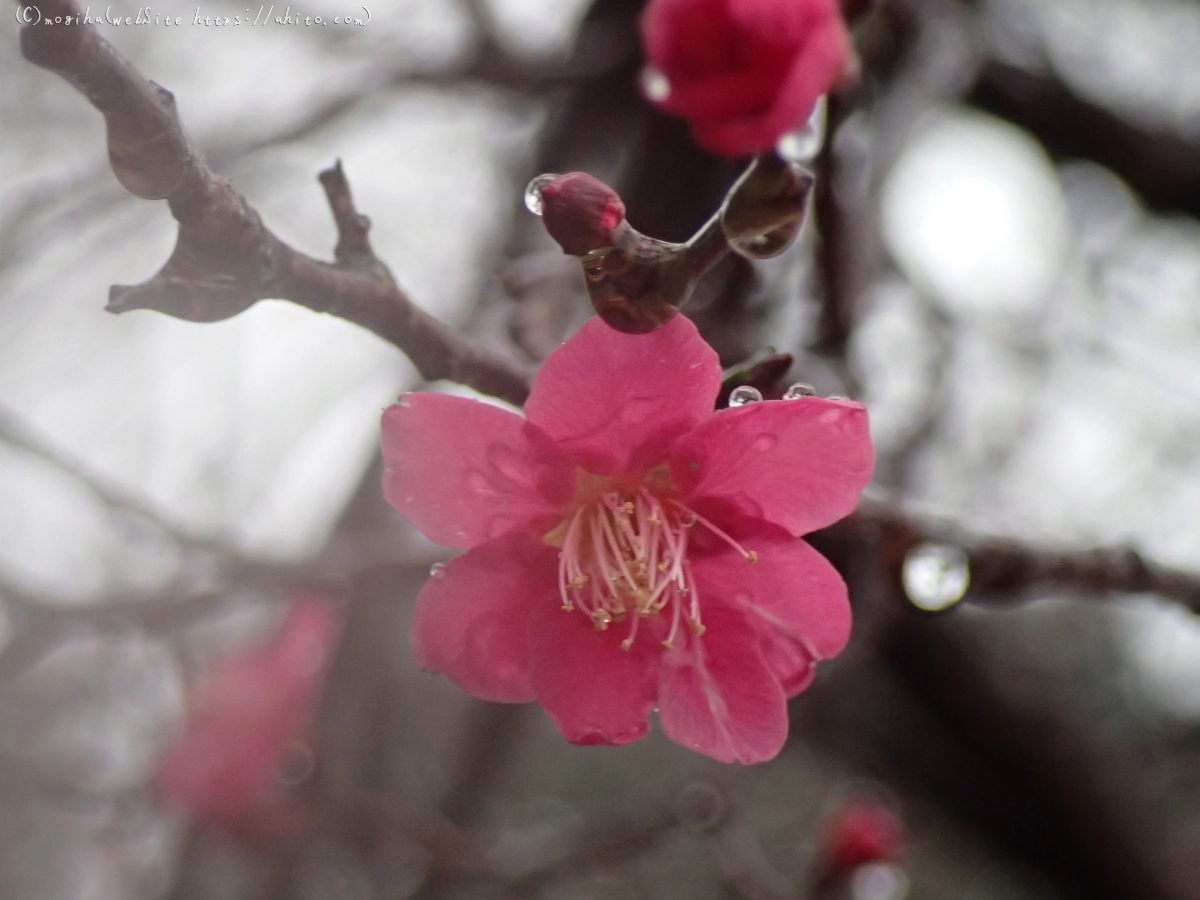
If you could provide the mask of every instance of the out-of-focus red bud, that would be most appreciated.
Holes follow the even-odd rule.
[[[615,243],[611,232],[625,219],[625,207],[620,197],[614,190],[590,175],[579,171],[560,176],[541,188],[542,214],[546,229],[568,255],[582,256],[593,250],[611,246]]]
[[[838,811],[828,825],[825,835],[825,854],[830,869],[837,873],[844,873],[867,863],[881,861],[897,861],[903,855],[905,843],[905,831],[902,823],[896,815],[881,804],[868,801],[859,801],[848,804]]]

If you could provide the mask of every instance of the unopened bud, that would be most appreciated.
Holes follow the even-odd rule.
[[[567,254],[579,256],[613,244],[612,232],[625,218],[625,206],[617,193],[597,179],[585,173],[576,172],[563,175],[541,187],[542,215],[546,229]]]

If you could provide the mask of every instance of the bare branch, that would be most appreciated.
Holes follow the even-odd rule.
[[[974,534],[957,524],[931,516],[908,512],[892,505],[865,497],[854,514],[828,530],[832,534],[876,535],[880,543],[882,561],[898,582],[905,554],[912,548],[929,541],[956,545],[967,553],[970,567],[970,588],[966,599],[1007,604],[1024,602],[1050,592],[1106,594],[1151,593],[1179,603],[1200,614],[1200,573],[1188,572],[1148,562],[1131,546],[1104,547],[1085,550],[1059,549],[1025,543],[1016,539]]]
[[[151,280],[137,286],[113,286],[108,310],[154,309],[190,321],[211,322],[233,317],[263,298],[283,299],[360,324],[404,351],[427,380],[450,379],[520,405],[528,393],[529,373],[520,363],[475,344],[415,305],[373,253],[329,264],[295,250],[266,228],[257,212],[223,179],[210,169],[182,130],[170,91],[144,79],[92,25],[40,25],[21,28],[21,49],[26,59],[65,78],[106,117],[110,162],[119,181],[130,192],[145,199],[167,199],[180,226],[176,247],[166,265]],[[338,202],[339,247],[346,239],[347,210],[354,210],[343,175],[338,175],[330,200]],[[71,0],[53,0],[42,7],[45,16],[77,18],[81,13]]]

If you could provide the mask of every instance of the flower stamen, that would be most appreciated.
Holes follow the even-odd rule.
[[[662,646],[668,650],[676,644],[683,622],[697,638],[704,633],[699,594],[688,560],[689,530],[700,525],[729,545],[751,564],[757,561],[757,553],[748,550],[707,519],[672,497],[659,497],[644,485],[630,492],[611,490],[580,506],[570,517],[563,533],[559,564],[559,583],[563,611],[581,611],[600,632],[629,618],[628,633],[619,646],[631,651],[640,631],[640,619],[670,610],[671,622]]]

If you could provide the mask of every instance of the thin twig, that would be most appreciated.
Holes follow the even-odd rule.
[[[92,25],[40,25],[21,28],[22,53],[30,62],[63,76],[107,118],[109,159],[120,183],[133,194],[146,199],[167,199],[180,227],[176,247],[166,265],[151,280],[137,286],[113,286],[108,310],[154,309],[187,320],[209,322],[230,318],[264,298],[286,299],[316,311],[332,314],[370,329],[405,352],[427,380],[450,379],[520,405],[528,392],[529,372],[516,361],[475,344],[415,305],[377,258],[368,265],[323,262],[293,249],[266,228],[257,212],[226,181],[211,170],[183,132],[170,91],[144,79]],[[80,15],[72,0],[49,0],[41,9],[45,17]],[[343,178],[330,198],[354,208]]]

